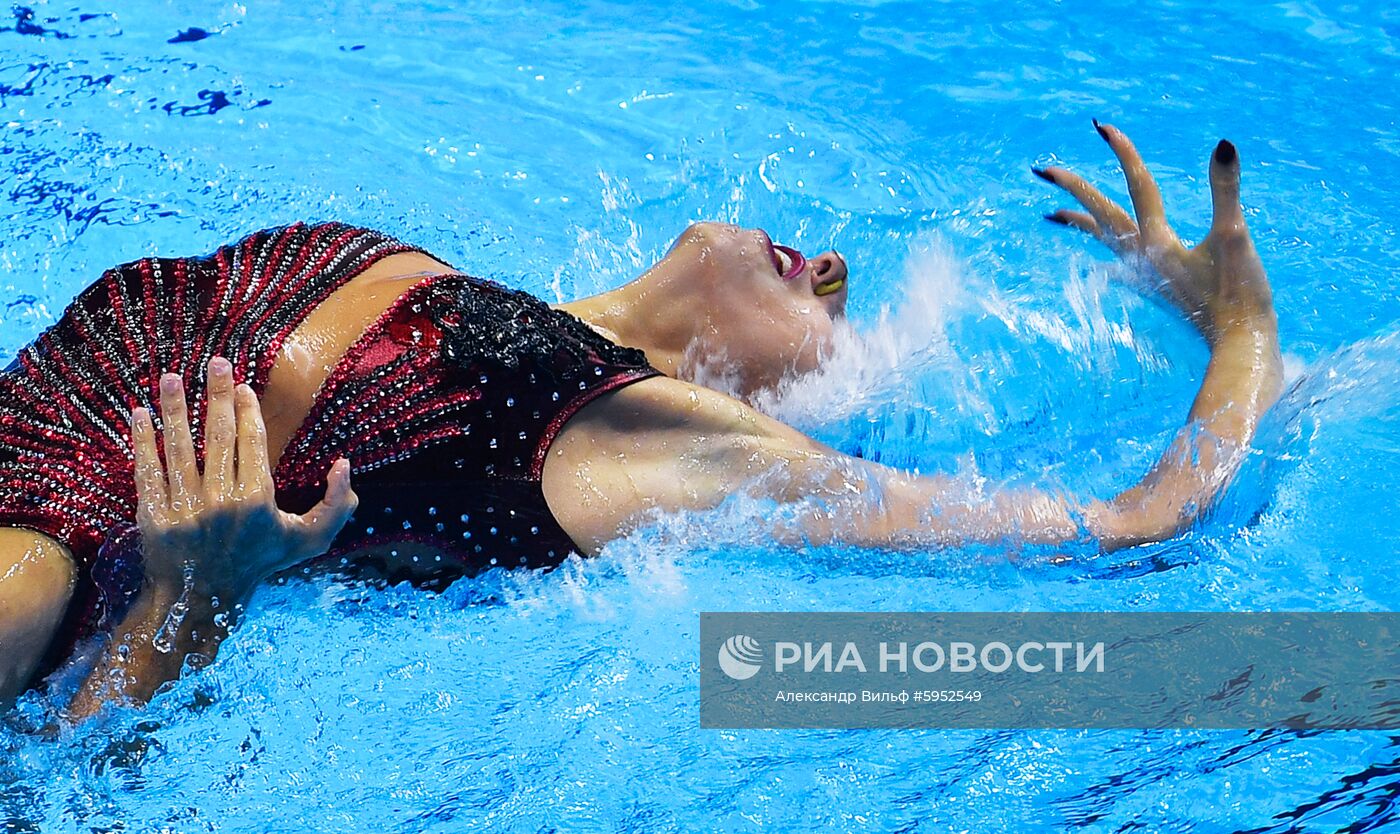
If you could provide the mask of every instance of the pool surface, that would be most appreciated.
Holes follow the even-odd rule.
[[[834,246],[849,258],[854,330],[828,369],[764,406],[843,451],[922,470],[975,469],[996,484],[1039,483],[1101,496],[1134,482],[1181,423],[1208,352],[1186,322],[1121,285],[1130,275],[1102,246],[1040,219],[1066,199],[1028,173],[1030,165],[1065,164],[1125,197],[1115,162],[1089,123],[1092,116],[1121,126],[1146,154],[1182,237],[1199,239],[1209,222],[1206,157],[1221,136],[1241,149],[1246,213],[1273,284],[1291,388],[1268,418],[1241,479],[1207,523],[1167,543],[1055,566],[1042,554],[774,549],[748,533],[761,507],[737,499],[712,514],[661,519],[593,559],[547,573],[493,572],[435,595],[405,587],[375,590],[315,578],[264,589],[212,668],[183,680],[142,711],[119,711],[49,742],[0,728],[0,830],[9,831],[1099,831],[1377,831],[1400,829],[1400,751],[1390,733],[1043,731],[703,731],[698,728],[698,612],[714,610],[914,611],[1397,610],[1400,518],[1400,98],[1400,13],[1381,4],[1165,2],[861,2],[648,4],[471,2],[86,2],[18,6],[0,28],[0,368],[107,266],[144,256],[201,254],[261,227],[328,218],[384,229],[473,272],[562,301],[621,284],[654,262],[689,221],[711,218],[758,226],[810,253]]]

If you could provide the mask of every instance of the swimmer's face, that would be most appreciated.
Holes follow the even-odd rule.
[[[664,259],[651,270],[666,288],[670,304],[683,304],[691,314],[677,318],[689,332],[672,335],[688,341],[687,366],[724,373],[741,396],[776,387],[782,380],[815,370],[832,350],[836,321],[845,315],[847,267],[843,258],[833,250],[807,258],[796,250],[774,245],[764,231],[711,222],[694,224],[681,234]]]

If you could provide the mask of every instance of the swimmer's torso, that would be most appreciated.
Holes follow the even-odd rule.
[[[335,290],[306,316],[285,340],[275,358],[260,404],[267,429],[270,460],[280,461],[284,448],[307,418],[320,389],[341,358],[377,319],[405,292],[429,274],[456,274],[456,270],[420,252],[406,252],[384,257]],[[414,566],[440,564],[442,554],[432,545],[419,544],[408,546],[370,545],[349,556],[353,559],[371,556],[384,561],[395,574],[429,573],[414,570]]]
[[[361,505],[318,564],[363,576],[451,578],[495,566],[550,566],[584,546],[570,536],[571,511],[543,495],[542,480],[551,445],[565,425],[600,396],[660,374],[641,351],[623,347],[570,312],[550,306],[529,294],[465,275],[421,250],[387,253],[341,279],[289,321],[281,339],[261,337],[264,378],[260,393],[280,506],[293,514],[307,511],[325,488],[325,473],[336,456],[349,457]],[[290,246],[279,261],[301,259]],[[279,271],[264,265],[264,276]]]
[[[405,252],[384,257],[338,288],[307,315],[285,340],[275,358],[261,402],[268,435],[269,453],[272,460],[279,460],[289,440],[307,418],[317,393],[339,360],[367,329],[398,297],[429,274],[456,274],[456,270],[423,253]]]
[[[0,527],[31,530],[67,551],[77,576],[50,660],[58,663],[82,639],[118,618],[141,588],[141,551],[130,437],[131,409],[155,407],[161,373],[174,372],[184,378],[197,456],[203,448],[204,367],[216,355],[233,362],[236,379],[253,387],[264,414],[279,506],[303,514],[325,494],[327,473],[336,458],[350,458],[359,507],[319,563],[367,577],[444,579],[493,567],[553,566],[581,546],[555,515],[541,485],[547,454],[563,427],[597,398],[659,375],[641,351],[618,345],[577,317],[524,292],[462,274],[427,253],[373,230],[326,222],[258,231],[205,257],[140,259],[112,268],[78,294],[59,319],[0,373]]]

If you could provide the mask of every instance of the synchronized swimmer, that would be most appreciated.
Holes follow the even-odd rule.
[[[1209,510],[1235,474],[1261,417],[1280,394],[1282,375],[1271,289],[1249,235],[1239,201],[1240,162],[1233,144],[1219,142],[1209,164],[1214,219],[1206,239],[1187,250],[1170,228],[1155,181],[1124,133],[1095,123],[1125,171],[1133,215],[1068,169],[1034,171],[1079,201],[1047,218],[1085,232],[1154,273],[1160,290],[1206,339],[1212,356],[1184,426],[1138,484],[1106,500],[1076,500],[1044,489],[1009,490],[969,506],[958,476],[917,475],[844,455],[753,409],[752,398],[818,366],[828,357],[848,293],[847,264],[835,251],[807,257],[755,230],[713,223],[691,225],[653,268],[613,291],[552,307],[533,296],[460,273],[429,253],[373,231],[333,223],[265,230],[203,258],[141,260],[105,272],[0,377],[0,703],[38,684],[84,645],[90,670],[66,710],[76,720],[114,699],[142,702],[194,661],[212,659],[252,591],[268,577],[302,563],[438,585],[491,566],[554,565],[574,551],[591,556],[655,511],[706,510],[742,489],[803,508],[767,531],[778,542],[841,542],[888,548],[924,548],[972,542],[1096,543],[1109,550],[1171,537]],[[694,383],[687,355],[723,356],[736,397]]]

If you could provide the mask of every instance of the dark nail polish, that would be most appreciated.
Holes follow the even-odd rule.
[[[1056,214],[1047,214],[1043,216],[1045,220],[1061,225],[1065,226],[1069,225],[1068,221]]]
[[[1233,163],[1237,160],[1238,156],[1237,150],[1233,144],[1227,140],[1221,140],[1218,144],[1215,150],[1215,157],[1217,162],[1222,165],[1229,165]]]
[[[1031,170],[1033,174],[1046,181],[1053,183],[1055,182],[1053,175],[1043,169],[1032,167]]]
[[[1092,121],[1095,128],[1101,137],[1107,142],[1110,138],[1106,129],[1095,117]]]

